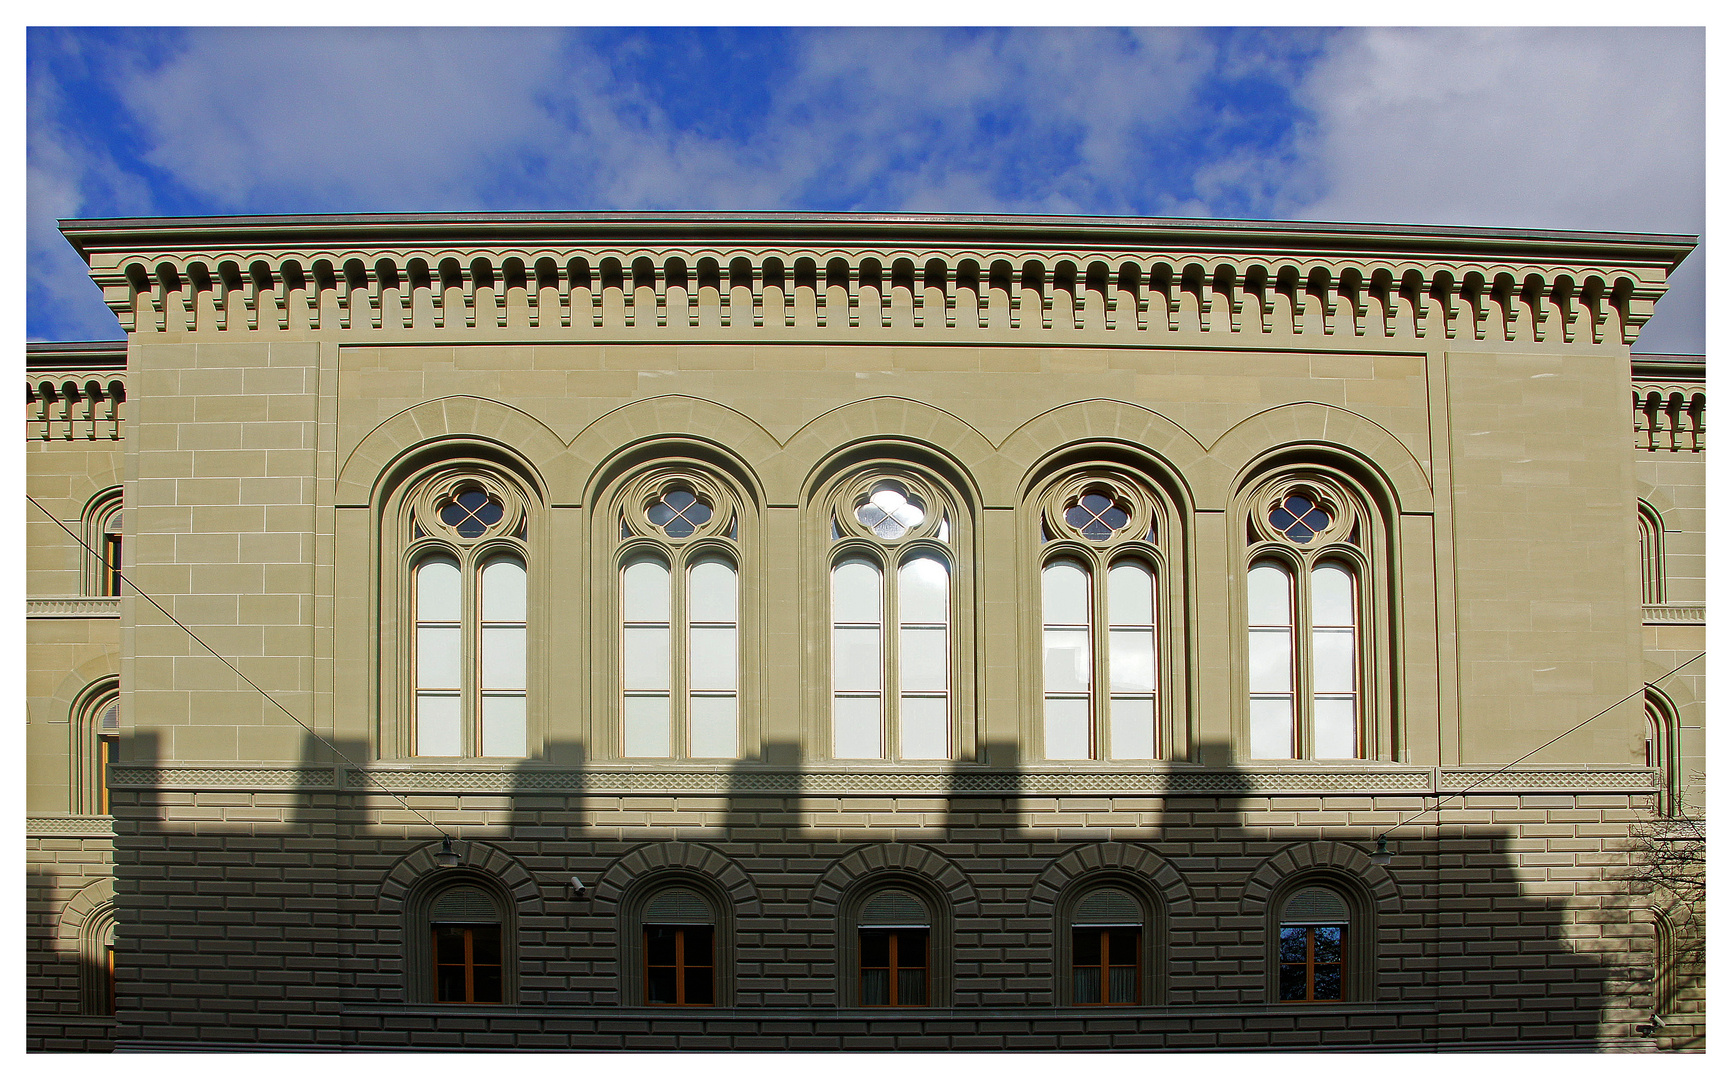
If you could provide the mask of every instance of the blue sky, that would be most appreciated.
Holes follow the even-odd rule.
[[[34,29],[27,31],[28,335],[32,340],[114,339],[120,330],[54,222],[63,217],[396,211],[714,209],[1150,215],[1365,221],[1701,234],[1704,221],[1704,32],[1690,29],[824,29],[143,29]],[[1703,351],[1702,250],[1687,261],[1637,347],[1644,351]]]

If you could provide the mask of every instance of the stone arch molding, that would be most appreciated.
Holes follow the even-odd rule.
[[[79,940],[92,918],[113,905],[115,894],[112,879],[103,878],[92,882],[77,891],[63,906],[56,927],[56,936],[68,952],[77,953]]]
[[[572,501],[594,499],[597,490],[608,481],[612,463],[642,444],[693,442],[710,446],[722,457],[734,462],[760,498],[768,498],[760,471],[781,456],[782,446],[755,420],[736,410],[710,400],[686,395],[666,395],[636,400],[616,408],[591,422],[568,444],[571,472],[582,479]]]
[[[1078,845],[1052,861],[1036,880],[1030,890],[1028,903],[1031,915],[1045,918],[1052,914],[1060,895],[1069,884],[1086,875],[1099,871],[1119,871],[1146,881],[1162,902],[1169,917],[1183,917],[1192,913],[1193,902],[1188,883],[1171,864],[1146,846],[1115,842]]]
[[[831,917],[835,915],[843,895],[853,883],[866,876],[882,872],[900,872],[929,882],[943,893],[953,917],[959,918],[978,915],[978,896],[969,878],[957,865],[934,850],[923,846],[894,843],[860,846],[832,863],[819,878],[812,891],[812,915],[820,917]]]
[[[541,890],[532,873],[514,856],[491,844],[476,840],[453,840],[462,860],[458,869],[489,875],[502,885],[520,914],[541,914],[543,904]],[[430,875],[442,871],[435,858],[441,847],[441,841],[429,841],[400,858],[387,873],[379,891],[384,909],[400,911],[415,885]]]
[[[684,871],[713,882],[727,896],[735,917],[753,917],[760,913],[761,904],[755,885],[750,876],[737,862],[713,847],[689,842],[668,841],[636,847],[611,864],[597,882],[593,894],[596,902],[616,906],[634,883],[648,876],[668,871]]]
[[[1197,476],[1199,507],[1226,507],[1233,494],[1231,487],[1256,462],[1283,448],[1310,446],[1322,451],[1347,451],[1382,481],[1396,502],[1395,512],[1430,512],[1433,508],[1432,485],[1427,471],[1404,442],[1376,422],[1347,409],[1315,402],[1300,402],[1276,406],[1242,420],[1220,436],[1209,449],[1209,455],[1221,468]],[[1222,481],[1222,487],[1203,490],[1202,479]]]
[[[955,415],[927,403],[899,397],[877,397],[847,403],[813,418],[787,441],[776,472],[764,471],[771,501],[795,506],[804,502],[834,473],[833,463],[850,449],[867,443],[914,442],[948,463],[965,489],[960,493],[978,506],[1010,505],[1016,476],[982,433]]]
[[[1335,841],[1315,841],[1291,844],[1266,860],[1247,878],[1242,895],[1246,910],[1255,911],[1264,907],[1275,888],[1298,873],[1320,870],[1332,870],[1360,882],[1369,893],[1380,910],[1393,910],[1399,898],[1399,888],[1383,867],[1371,862],[1369,857],[1359,846]]]
[[[392,465],[417,447],[444,440],[476,440],[505,449],[530,465],[549,500],[557,503],[577,491],[564,441],[537,418],[513,407],[490,399],[462,395],[429,400],[404,409],[373,428],[350,452],[339,471],[336,486],[336,501],[338,506],[371,506],[379,484],[390,474]]]
[[[1018,482],[1023,490],[1051,474],[1047,464],[1070,447],[1090,445],[1106,448],[1119,443],[1135,456],[1154,459],[1177,484],[1184,486],[1187,499],[1194,493],[1189,489],[1216,467],[1208,460],[1206,448],[1191,432],[1166,416],[1137,404],[1109,399],[1093,399],[1060,405],[1019,425],[999,446],[1000,453],[1019,471]]]
[[[110,649],[77,665],[62,679],[51,696],[46,699],[30,698],[29,704],[34,715],[30,717],[31,722],[53,722],[66,723],[76,719],[76,711],[97,684],[109,681],[118,681],[120,658],[119,649]]]

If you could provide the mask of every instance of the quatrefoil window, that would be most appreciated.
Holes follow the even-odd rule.
[[[690,537],[696,530],[709,522],[713,515],[713,509],[692,492],[684,489],[674,489],[667,492],[647,510],[646,516],[651,523],[660,528],[668,535],[675,538]]]
[[[441,507],[438,513],[441,522],[465,539],[477,539],[504,518],[504,508],[498,500],[484,491],[477,489],[470,489],[458,494],[455,499]]]
[[[1090,541],[1105,541],[1127,526],[1131,520],[1129,511],[1106,495],[1098,492],[1092,492],[1082,496],[1079,500],[1064,511],[1064,521]]]
[[[1327,530],[1332,520],[1329,513],[1304,494],[1293,493],[1286,496],[1269,514],[1269,523],[1276,531],[1293,542],[1301,544],[1308,543],[1317,535]]]
[[[855,517],[858,522],[882,539],[895,540],[924,523],[926,514],[924,502],[902,485],[892,481],[884,481],[874,486],[871,495],[855,508]]]

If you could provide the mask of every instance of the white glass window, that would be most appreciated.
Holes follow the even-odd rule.
[[[1155,575],[1144,562],[1123,559],[1098,576],[1076,559],[1060,558],[1047,563],[1042,574],[1044,708],[1046,757],[1059,760],[1111,759],[1148,760],[1156,756],[1159,679]],[[1105,694],[1098,694],[1098,676],[1105,674]],[[1105,672],[1097,672],[1097,663],[1104,658]]]
[[[413,574],[415,624],[413,753],[417,756],[523,757],[527,755],[527,575],[524,563],[515,556],[496,557],[483,564],[473,583],[474,597],[466,597],[463,568],[456,558],[440,554],[420,561]]]
[[[736,758],[739,753],[739,589],[737,569],[728,559],[713,553],[701,553],[678,569],[660,554],[638,554],[627,563],[621,574],[621,627],[622,755],[636,758]],[[688,498],[679,500],[678,511],[708,520],[708,506]],[[660,515],[676,524],[687,519],[671,511]]]
[[[898,573],[898,588],[901,710],[899,718],[901,746],[900,755],[903,759],[946,759],[950,757],[949,734],[950,649],[949,644],[949,569],[943,560],[931,554],[922,554],[904,561]]]
[[[1317,758],[1357,758],[1357,643],[1355,581],[1351,570],[1338,564],[1325,563],[1313,568],[1311,579],[1313,710],[1313,755]]]
[[[1283,566],[1273,563],[1254,564],[1248,575],[1249,609],[1250,733],[1251,753],[1253,758],[1289,758],[1294,756],[1293,671],[1294,610],[1291,573]]]
[[[733,758],[738,756],[738,574],[733,566],[720,558],[708,557],[695,562],[688,574],[688,661],[689,665],[688,752],[693,758]]]
[[[832,572],[831,608],[832,620],[833,754],[838,758],[883,758],[882,711],[883,575],[877,565],[855,557],[838,563]]]
[[[462,573],[456,560],[437,556],[423,561],[415,570],[415,753],[419,756],[459,756],[463,755],[462,708]]]
[[[1043,640],[1045,687],[1045,749],[1047,759],[1088,759],[1091,755],[1091,700],[1093,683],[1089,575],[1081,564],[1068,560],[1055,560],[1044,568],[1042,576]]]
[[[623,572],[621,592],[622,630],[621,682],[624,698],[623,753],[629,757],[670,757],[672,748],[670,704],[671,688],[671,579],[668,565],[656,558],[642,557],[628,564]]]
[[[1250,738],[1252,758],[1350,759],[1360,757],[1358,691],[1358,599],[1356,574],[1349,566],[1323,561],[1298,578],[1286,566],[1268,561],[1255,563],[1248,574]],[[1310,692],[1301,699],[1299,688],[1308,682]],[[1303,604],[1296,585],[1305,584]]]

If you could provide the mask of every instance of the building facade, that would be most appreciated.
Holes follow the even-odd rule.
[[[128,336],[124,342],[27,348],[30,1046],[37,1049],[338,1048],[829,1049],[1668,1048],[1700,1045],[1700,980],[1669,958],[1681,915],[1628,882],[1643,822],[1701,817],[1705,363],[1629,351],[1692,240],[1680,237],[1123,219],[501,214],[63,222]]]

